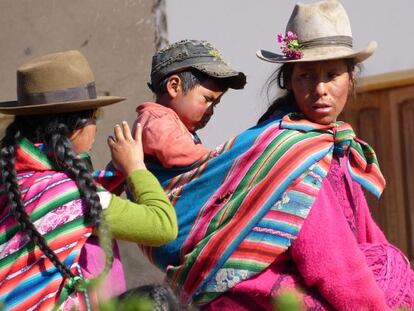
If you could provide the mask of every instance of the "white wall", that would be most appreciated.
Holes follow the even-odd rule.
[[[245,72],[248,77],[248,83],[245,89],[241,91],[230,90],[223,98],[214,116],[206,128],[200,131],[200,135],[206,145],[213,147],[254,124],[267,106],[266,94],[261,92],[266,80],[271,73],[276,68],[274,64],[261,61],[255,57],[255,51],[260,48],[279,52],[279,46],[276,40],[277,33],[284,32],[288,20],[296,1],[288,0],[167,0],[167,17],[170,43],[183,39],[201,39],[210,41],[220,50],[225,58],[237,69]],[[355,49],[364,48],[368,41],[375,40],[380,44],[376,53],[364,63],[364,75],[368,75],[405,69],[414,68],[414,17],[414,0],[342,0],[343,4],[347,10],[351,21]],[[302,1],[306,3],[313,2],[308,0]]]

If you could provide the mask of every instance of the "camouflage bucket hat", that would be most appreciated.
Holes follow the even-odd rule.
[[[219,78],[228,79],[230,88],[237,89],[243,89],[246,83],[246,77],[244,73],[235,70],[230,67],[228,63],[224,60],[219,51],[206,41],[190,40],[183,40],[172,44],[163,49],[156,52],[152,58],[151,79],[149,86],[157,84],[165,77],[174,73],[182,71],[188,68],[194,68],[214,78]]]

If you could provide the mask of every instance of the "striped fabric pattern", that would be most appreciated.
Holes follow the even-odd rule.
[[[285,118],[283,122],[283,127],[287,129],[291,129],[303,131],[308,131],[310,130],[323,132],[327,131],[330,135],[326,138],[333,141],[335,147],[334,151],[339,153],[346,152],[349,154],[350,160],[348,164],[348,169],[352,178],[359,183],[366,189],[379,198],[385,186],[385,180],[380,170],[375,151],[364,141],[356,137],[355,133],[350,125],[344,122],[339,121],[329,125],[324,125],[316,124],[302,118],[299,123],[294,120],[301,116],[293,115],[292,118]]]
[[[54,171],[54,162],[28,141],[20,138],[16,154],[16,166],[18,173],[18,180],[22,194],[22,200],[26,209],[37,229],[45,238],[49,246],[57,255],[59,259],[77,275],[79,270],[78,262],[81,249],[92,232],[92,228],[86,225],[83,213],[83,206],[76,183],[65,174]],[[4,187],[0,187],[0,302],[6,310],[52,310],[59,300],[61,292],[66,280],[39,248],[34,246],[26,234],[21,231],[14,216],[10,214]]]
[[[333,154],[339,150],[350,153],[356,148],[366,151],[366,145],[360,147],[361,143],[352,137],[349,126],[344,124],[333,124],[329,126],[319,126],[303,119],[291,113],[280,120],[272,120],[250,129],[236,137],[227,149],[223,149],[217,156],[189,168],[179,168],[168,170],[157,167],[151,168],[169,194],[175,205],[180,229],[178,239],[168,245],[158,248],[145,248],[145,252],[154,263],[167,271],[168,278],[179,287],[182,301],[203,305],[242,281],[262,271],[292,244],[306,218],[319,191],[321,184],[329,169]],[[375,176],[377,164],[374,153],[368,153],[364,163],[358,162],[363,158],[349,157],[358,160],[348,165],[366,182],[370,184],[369,190],[380,189],[385,185],[382,176]],[[372,181],[381,181],[371,186]]]
[[[249,278],[262,271],[268,266],[281,254],[289,247],[298,234],[302,225],[310,211],[312,205],[317,195],[322,182],[329,169],[329,160],[325,158],[318,163],[313,165],[309,170],[305,172],[290,186],[285,191],[280,198],[266,213],[251,230],[235,249],[222,267],[215,271],[211,278],[203,286],[202,294],[195,296],[193,302],[198,305],[204,305],[232,287],[238,283]]]
[[[51,310],[58,301],[61,288],[64,282],[61,274],[45,255],[27,239],[26,235],[21,233],[16,221],[3,206],[0,222],[0,252],[0,300],[7,310]],[[93,230],[86,226],[80,209],[76,215],[71,215],[65,211],[74,200],[79,199],[79,192],[75,183],[61,174],[54,175],[38,173],[31,174],[18,179],[24,189],[25,187],[24,203],[35,224],[42,223],[53,223],[50,212],[60,207],[60,216],[70,218],[71,221],[54,226],[51,224],[48,232],[38,229],[44,236],[48,244],[58,256],[60,260],[75,272],[81,249]],[[11,243],[15,244],[15,248],[10,248]]]

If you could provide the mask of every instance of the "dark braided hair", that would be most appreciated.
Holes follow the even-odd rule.
[[[73,273],[60,261],[54,252],[48,245],[42,234],[37,231],[25,209],[22,202],[15,167],[16,137],[23,137],[34,143],[43,143],[46,150],[50,151],[59,170],[65,173],[76,182],[85,207],[84,216],[89,225],[98,227],[102,231],[107,231],[106,223],[101,222],[102,207],[97,192],[97,187],[86,164],[78,157],[69,138],[74,131],[84,127],[93,119],[94,109],[85,111],[57,114],[22,116],[16,116],[15,120],[9,125],[1,142],[0,157],[0,167],[2,174],[2,179],[8,198],[11,214],[15,216],[22,230],[26,232],[34,244],[38,246],[57,268],[64,277],[74,277]],[[111,239],[103,238],[105,245],[102,246],[107,256],[104,270],[105,274],[112,264]]]

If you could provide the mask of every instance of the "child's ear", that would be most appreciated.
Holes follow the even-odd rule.
[[[177,75],[173,75],[169,77],[166,85],[166,89],[168,93],[171,98],[175,98],[179,93],[181,88],[181,80],[179,76]]]

